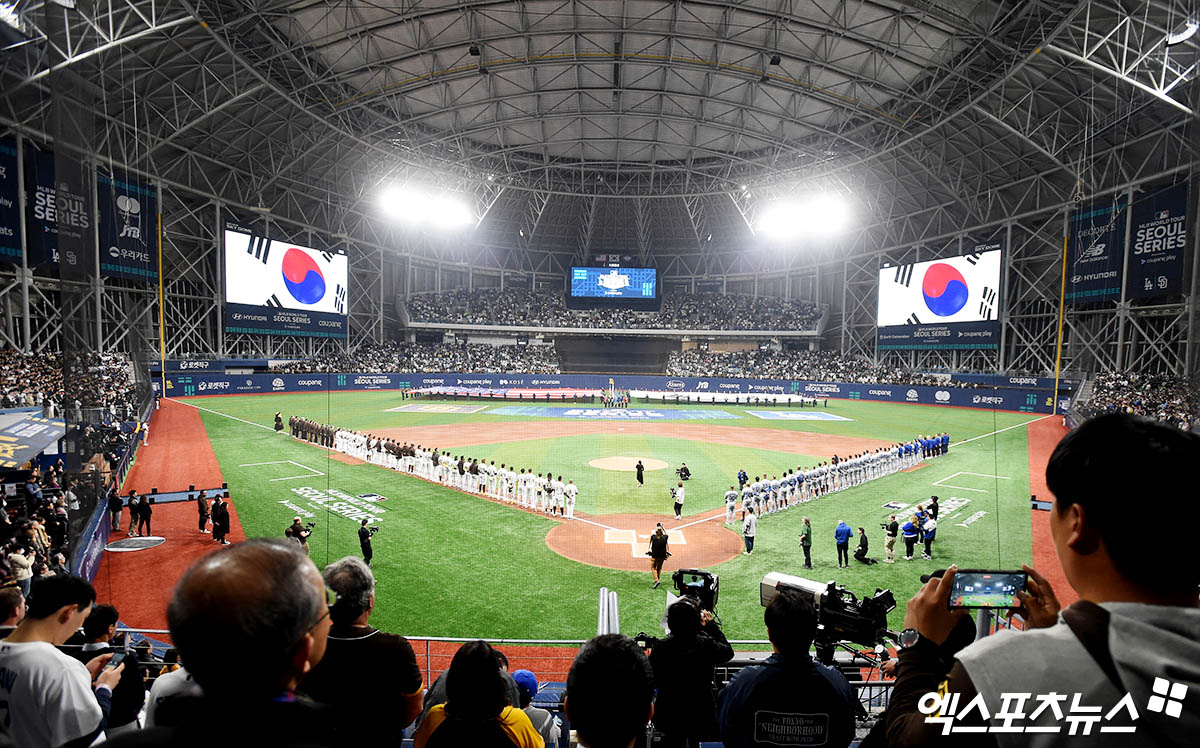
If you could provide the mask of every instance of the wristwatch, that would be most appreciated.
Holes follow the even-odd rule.
[[[901,650],[905,650],[914,646],[920,639],[920,634],[915,628],[905,628],[900,634],[897,641]]]

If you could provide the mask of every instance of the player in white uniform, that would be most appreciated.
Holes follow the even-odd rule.
[[[734,522],[736,510],[736,505],[739,494],[735,487],[731,485],[729,489],[725,494],[725,504],[726,508],[725,523],[730,524]]]
[[[567,519],[573,519],[576,501],[578,493],[578,488],[571,479],[563,489],[565,501],[565,515]]]
[[[753,506],[754,496],[753,484],[747,483],[743,488],[741,493],[742,519],[744,520],[747,511]]]
[[[557,513],[561,516],[564,512],[564,504],[565,502],[563,494],[564,485],[562,482],[562,476],[558,476],[557,479],[552,479],[549,485],[551,493],[551,514]]]
[[[528,476],[522,467],[515,481],[517,498],[521,506],[528,507],[527,480]]]
[[[782,484],[779,478],[773,476],[771,486],[770,510],[772,513],[780,511],[783,502],[782,493]]]
[[[535,487],[537,498],[538,509],[546,513],[550,513],[548,487],[549,481],[539,473],[535,481]]]

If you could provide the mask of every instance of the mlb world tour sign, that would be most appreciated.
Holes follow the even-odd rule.
[[[463,393],[485,390],[494,392],[498,398],[508,390],[535,390],[544,399],[544,393],[562,389],[607,389],[610,377],[603,375],[554,375],[443,373],[415,374],[379,373],[227,375],[223,374],[168,372],[166,376],[166,396],[177,397],[323,391],[404,390],[434,387],[462,388]],[[1008,388],[973,389],[809,381],[676,377],[632,375],[613,377],[615,386],[622,389],[677,392],[681,401],[710,402],[713,394],[740,394],[745,395],[790,394],[813,398],[850,399],[989,409],[1036,413],[1051,413],[1054,405],[1053,394],[1045,390]],[[1068,398],[1060,397],[1058,407],[1060,412],[1066,409]],[[735,410],[745,404],[724,403],[722,407]]]

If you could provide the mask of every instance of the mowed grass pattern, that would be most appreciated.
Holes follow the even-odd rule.
[[[251,424],[269,425],[276,410],[362,430],[441,423],[497,423],[536,420],[522,417],[387,412],[403,402],[395,393],[361,392],[194,398],[185,401],[201,407],[206,427],[248,536],[281,536],[294,512],[280,501],[304,504],[293,488],[337,489],[352,495],[374,492],[387,496],[386,516],[374,541],[378,607],[373,620],[379,627],[411,635],[584,640],[594,633],[597,591],[603,585],[619,592],[623,632],[655,631],[666,601],[665,587],[652,592],[649,574],[589,567],[563,558],[547,548],[544,537],[555,522],[370,465],[345,465],[323,450]],[[765,572],[780,571],[823,581],[835,580],[859,595],[891,587],[901,605],[890,617],[891,628],[902,628],[903,602],[919,587],[919,574],[956,562],[961,566],[1015,568],[1031,559],[1031,547],[1026,428],[1034,415],[832,400],[829,410],[854,421],[767,421],[747,416],[719,424],[775,429],[782,443],[793,430],[897,440],[920,432],[948,431],[955,443],[1007,429],[962,445],[918,470],[893,475],[762,519],[754,556],[741,556],[712,568],[721,578],[720,617],[730,638],[764,638],[758,583]],[[808,464],[829,457],[749,449],[687,440],[689,421],[675,422],[677,437],[604,434],[505,443],[503,427],[496,428],[497,443],[462,449],[466,454],[571,477],[582,487],[578,510],[591,514],[670,513],[674,466],[685,459],[696,476],[688,485],[687,514],[694,515],[722,506],[722,495],[740,467],[750,472]],[[873,557],[882,558],[885,502],[919,502],[931,496],[969,498],[969,503],[939,528],[933,559],[837,569],[832,534],[838,519],[867,529]],[[357,522],[325,511],[311,540],[313,560],[320,564],[358,552]],[[631,474],[587,467],[592,458],[620,455],[664,460],[671,468],[647,472],[647,487],[638,490]],[[293,460],[324,475],[274,482],[285,466],[239,467],[274,460]],[[804,571],[798,537],[805,513],[814,523],[814,570]],[[985,511],[964,528],[955,525]],[[931,485],[938,481],[973,491]]]

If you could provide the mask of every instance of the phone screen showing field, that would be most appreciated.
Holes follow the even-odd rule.
[[[1025,572],[987,572],[959,571],[955,577],[949,604],[949,608],[1011,608],[1020,605],[1015,593],[1025,590],[1026,582]]]

